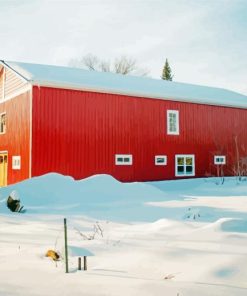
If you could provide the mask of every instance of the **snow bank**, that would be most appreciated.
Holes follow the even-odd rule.
[[[207,295],[245,296],[247,291],[246,282],[247,273],[246,256],[247,233],[246,206],[246,182],[237,185],[235,179],[228,179],[223,186],[218,186],[213,182],[200,179],[146,183],[138,183],[128,184],[119,182],[110,176],[102,175],[75,182],[72,178],[55,174],[51,174],[0,189],[0,259],[2,271],[0,281],[0,295],[25,296],[38,295],[103,295],[140,295],[145,296],[154,295],[209,296]],[[65,274],[64,260],[54,263],[44,256],[47,250],[56,248],[61,254],[64,247],[63,220],[60,213],[66,213],[68,229],[69,261],[70,274]],[[27,210],[26,214],[19,214],[10,212],[4,213],[6,198],[12,190],[17,190],[20,198]],[[78,256],[88,255],[88,271],[78,271]],[[91,239],[87,239],[93,232],[95,223],[99,223],[103,235],[98,235]],[[138,221],[138,223],[117,223],[107,220],[98,220],[102,217],[128,221]],[[96,218],[97,222],[92,218],[84,218],[81,214]],[[149,202],[154,205],[145,205]]]
[[[73,257],[77,257],[90,256],[94,256],[94,254],[87,249],[81,247],[73,246],[68,246],[68,256]],[[64,251],[63,252],[64,254]]]
[[[243,233],[247,233],[247,220],[241,219],[230,219],[221,224],[221,230],[227,232],[234,232]]]
[[[148,184],[140,183],[122,183],[118,181],[111,176],[107,175],[97,175],[82,180],[76,181],[71,177],[53,173],[34,178],[0,189],[0,212],[8,212],[4,205],[9,194],[14,190],[18,192],[21,201],[28,213],[52,213],[81,214],[101,217],[104,213],[104,218],[114,216],[115,209],[118,209],[118,213],[120,217],[125,216],[123,220],[128,220],[128,212],[125,211],[120,215],[121,209],[130,208],[129,214],[133,217],[137,207],[145,207],[144,202],[149,200],[166,199],[166,194],[157,188]]]
[[[33,214],[55,214],[72,215],[76,214],[108,220],[121,221],[145,221],[151,222],[162,219],[180,220],[206,222],[212,222],[224,217],[245,219],[247,211],[247,181],[237,185],[235,178],[227,178],[224,184],[219,186],[216,179],[192,179],[172,181],[137,183],[122,183],[108,175],[96,175],[82,180],[76,181],[70,177],[52,173],[25,181],[11,186],[0,189],[0,213],[10,213],[5,205],[6,199],[12,190],[16,190],[27,212]]]

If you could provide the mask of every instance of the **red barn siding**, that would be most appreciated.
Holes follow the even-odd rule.
[[[150,99],[118,95],[58,89],[45,87],[34,87],[33,92],[32,166],[32,175],[36,176],[50,172],[57,172],[80,179],[91,175],[103,173],[110,174],[122,181],[135,181],[175,179],[175,154],[195,154],[196,165],[195,170],[197,178],[203,176],[207,173],[215,173],[215,168],[212,164],[214,154],[226,154],[228,162],[234,158],[234,147],[233,136],[238,135],[239,143],[247,146],[247,133],[246,127],[247,121],[246,110],[242,109]],[[168,109],[179,110],[180,122],[180,135],[167,135],[166,124],[166,113]],[[133,154],[133,166],[115,166],[115,154]],[[154,166],[154,155],[167,155],[168,161],[167,166]],[[225,166],[225,170],[229,175],[232,165]]]
[[[6,112],[6,134],[0,134],[0,151],[8,151],[8,176],[7,183],[12,184],[23,180],[29,178],[29,162],[30,140],[30,92],[26,92],[10,100],[0,103],[0,113]],[[12,170],[12,156],[17,156],[21,156],[21,170]]]

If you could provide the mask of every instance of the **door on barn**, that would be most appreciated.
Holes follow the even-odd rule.
[[[8,158],[7,153],[1,153],[0,151],[0,187],[7,186],[7,168]]]

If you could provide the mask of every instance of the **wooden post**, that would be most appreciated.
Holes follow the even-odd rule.
[[[69,273],[68,266],[68,253],[67,238],[67,222],[65,217],[64,220],[64,231],[65,247],[65,261],[66,273]]]
[[[84,256],[84,270],[87,270],[87,256]]]
[[[81,257],[78,257],[78,270],[81,270]]]

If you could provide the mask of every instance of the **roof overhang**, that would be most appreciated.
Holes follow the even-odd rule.
[[[149,99],[154,99],[168,101],[174,101],[179,102],[205,105],[218,106],[232,108],[242,109],[246,109],[246,107],[243,103],[243,105],[239,104],[238,106],[229,104],[222,104],[211,102],[209,104],[208,100],[204,99],[198,99],[197,102],[190,98],[170,96],[160,97],[162,96],[156,96],[150,93],[151,94],[135,92],[118,91],[110,89],[98,88],[91,88],[86,86],[84,87],[76,85],[67,84],[53,83],[46,81],[34,81],[30,80],[29,82],[34,86],[42,87],[55,88],[71,90],[100,93],[126,96],[142,98]]]
[[[106,75],[115,75],[113,74],[101,74],[97,73],[93,74],[89,71],[83,70],[78,75],[78,70],[66,67],[25,63],[11,62],[1,60],[0,65],[1,65],[13,71],[23,80],[33,86],[55,88],[100,93],[111,94],[151,99],[164,100],[206,105],[219,106],[235,108],[247,109],[247,96],[223,89],[212,87],[175,82],[171,82],[172,84],[167,84],[168,88],[164,88],[162,83],[162,88],[159,88],[160,84],[157,79],[148,79],[145,81],[140,81],[140,79],[128,77],[119,79],[120,76],[103,76]],[[37,69],[41,71],[42,75],[37,75]],[[69,79],[73,78],[74,70],[76,70],[75,79]],[[60,75],[61,71],[65,71],[66,75]],[[78,79],[82,75],[83,79]],[[177,91],[180,87],[182,91]],[[201,91],[202,87],[206,91]],[[47,76],[47,73],[52,75]],[[53,75],[54,70],[55,76]]]
[[[22,75],[17,71],[10,66],[2,60],[0,60],[0,68],[1,66],[11,70],[11,71],[15,72],[15,73],[19,78],[25,82],[29,82],[31,81]]]

